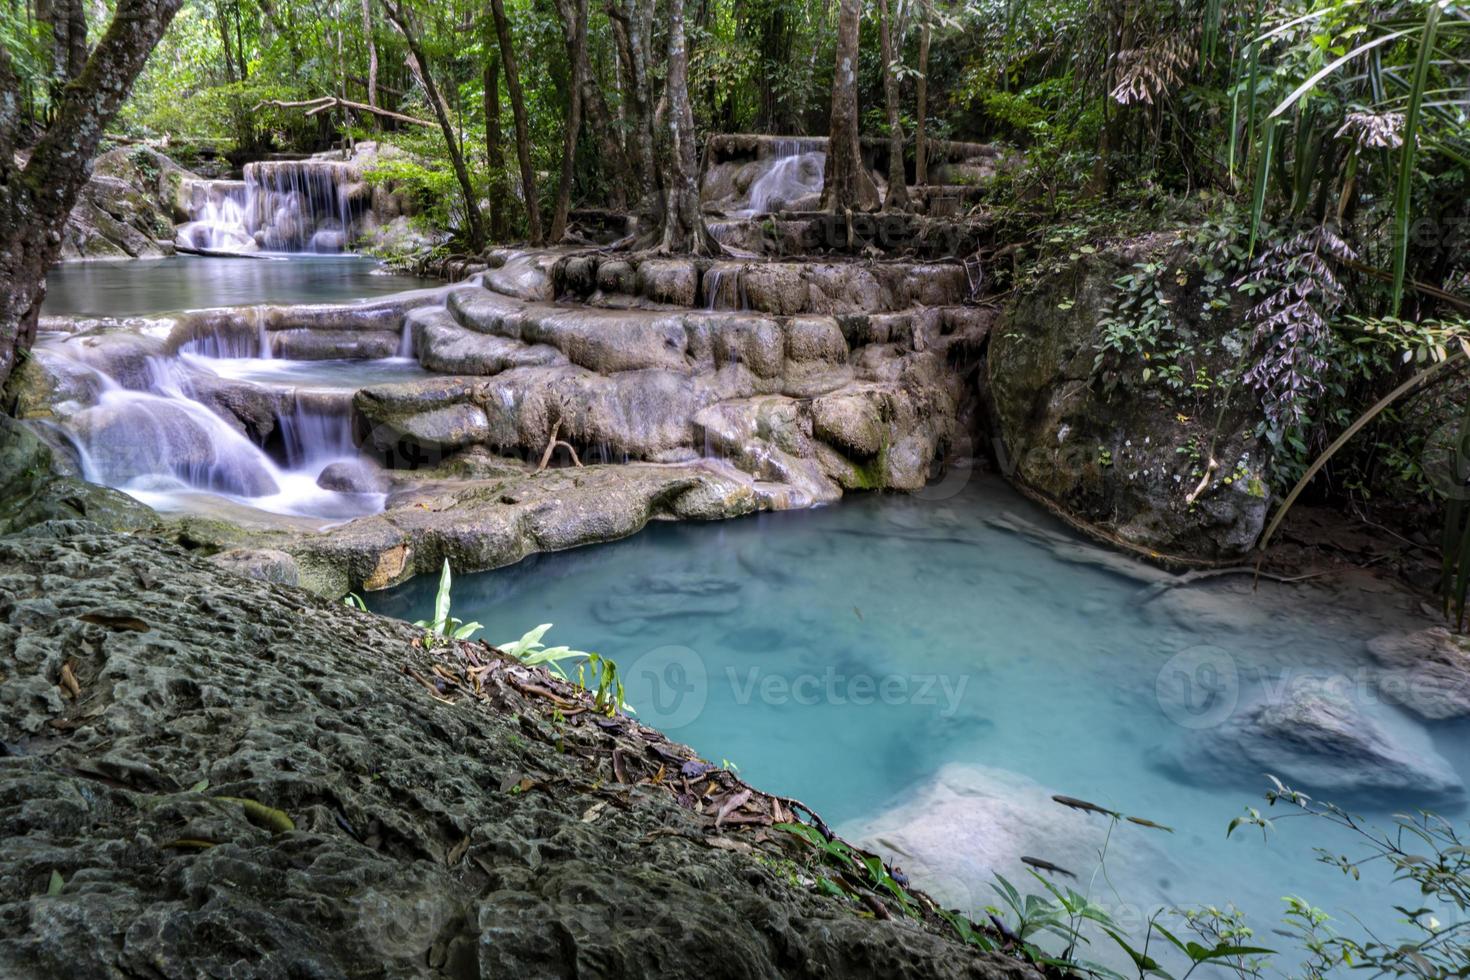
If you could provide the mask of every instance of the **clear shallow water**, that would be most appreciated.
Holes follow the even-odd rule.
[[[801,798],[846,832],[923,794],[946,765],[1006,771],[1039,783],[1035,812],[996,814],[952,827],[953,852],[1019,835],[1032,856],[1062,854],[1102,823],[1049,803],[1052,792],[1080,797],[1175,827],[1173,835],[1124,827],[1111,847],[1109,869],[1121,906],[1235,902],[1271,946],[1285,894],[1303,895],[1354,932],[1350,914],[1395,935],[1390,893],[1372,873],[1360,885],[1313,860],[1313,846],[1358,852],[1321,822],[1284,821],[1264,844],[1258,831],[1225,839],[1225,825],[1248,804],[1263,807],[1260,766],[1215,753],[1223,776],[1182,780],[1158,761],[1212,735],[1209,711],[1182,710],[1167,694],[1182,664],[1195,679],[1201,650],[1244,702],[1286,679],[1362,678],[1366,639],[1392,629],[1416,627],[1399,596],[1334,593],[1314,584],[1250,588],[1248,578],[1192,587],[1140,605],[1142,582],[1087,561],[1106,554],[1081,544],[1003,485],[978,477],[950,500],[861,495],[829,508],[702,525],[656,525],[623,542],[532,558],[510,568],[455,579],[454,615],[488,624],[486,639],[506,642],[537,623],[555,623],[547,641],[611,655],[622,667],[639,720],[665,729],[715,762],[728,758],[753,785]],[[410,620],[429,616],[435,582],[426,576],[368,600],[376,611]],[[1461,726],[1437,728],[1430,736],[1461,777],[1470,775],[1469,733]],[[1354,809],[1384,823],[1411,801],[1384,794],[1354,802]],[[1378,719],[1425,734],[1406,714],[1358,693]],[[920,886],[946,886],[947,869],[903,862]],[[1029,790],[1001,781],[997,794],[1030,805]],[[973,911],[997,901],[985,884],[973,884]]]
[[[215,258],[185,255],[155,260],[65,263],[48,272],[48,290],[42,313],[50,315],[129,316],[182,310],[268,303],[321,303],[349,301],[438,284],[432,280],[382,271],[378,261],[363,256],[284,253],[266,258]]]

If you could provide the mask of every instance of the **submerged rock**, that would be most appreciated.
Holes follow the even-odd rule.
[[[1376,679],[1377,690],[1387,699],[1426,719],[1436,721],[1470,716],[1470,641],[1443,627],[1432,627],[1418,631],[1387,634],[1368,640],[1367,647],[1374,659],[1382,668]]]
[[[491,679],[484,702],[455,691],[437,698],[403,668],[433,676],[432,657],[413,648],[417,630],[282,586],[234,576],[179,551],[81,524],[50,524],[0,542],[0,744],[6,757],[0,775],[0,975],[17,980],[63,976],[598,976],[1039,978],[1028,966],[962,945],[941,928],[902,918],[878,920],[793,883],[777,850],[749,831],[717,830],[663,789],[596,792],[616,784],[604,751],[582,754],[609,738],[586,715],[551,724],[550,706]],[[680,758],[693,752],[659,743]]]
[[[1453,767],[1438,753],[1426,731],[1391,707],[1376,706],[1344,694],[1325,679],[1320,684],[1297,683],[1278,695],[1265,696],[1238,706],[1219,726],[1182,735],[1179,745],[1163,750],[1158,757],[1160,767],[1178,780],[1201,785],[1229,784],[1258,785],[1263,773],[1275,776],[1289,786],[1336,800],[1380,798],[1397,806],[1406,798],[1433,801],[1457,801],[1464,797],[1464,787]]]
[[[1086,882],[1098,866],[1098,855],[1107,840],[1107,873],[1117,892],[1140,904],[1134,913],[1167,904],[1176,868],[1146,836],[1152,831],[1125,825],[1108,837],[1108,819],[1069,809],[1051,800],[1056,792],[1016,772],[984,766],[950,763],[887,811],[836,827],[838,834],[878,853],[904,869],[916,886],[925,889],[947,906],[978,915],[999,901],[992,884],[999,873],[1024,893],[1042,890],[1020,858],[1027,855],[1060,866]]]

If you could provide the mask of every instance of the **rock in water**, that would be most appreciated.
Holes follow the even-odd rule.
[[[1434,627],[1418,631],[1387,634],[1369,640],[1366,647],[1383,670],[1376,677],[1377,688],[1384,697],[1426,719],[1437,721],[1470,716],[1470,656],[1465,639],[1442,627]]]
[[[1465,788],[1451,765],[1437,752],[1426,732],[1396,709],[1341,694],[1326,682],[1299,685],[1278,695],[1262,697],[1238,707],[1218,727],[1185,734],[1180,746],[1165,750],[1159,757],[1160,768],[1182,781],[1205,785],[1232,783],[1258,787],[1263,774],[1272,774],[1289,786],[1340,801],[1380,798],[1398,807],[1405,797],[1430,801],[1459,801]]]
[[[951,762],[889,811],[835,828],[838,834],[878,853],[903,868],[915,884],[949,907],[983,916],[984,907],[999,902],[992,885],[998,873],[1013,883],[1022,893],[1042,891],[1021,856],[1036,857],[1074,873],[1084,884],[1098,867],[1098,855],[1108,831],[1107,819],[1071,810],[1051,800],[1055,792],[1020,774],[997,768]],[[1150,909],[1169,902],[1167,879],[1173,878],[1171,861],[1143,835],[1149,832],[1129,826],[1114,833],[1108,845],[1107,872],[1120,893]],[[1056,878],[1057,885],[1069,884],[1065,878]]]
[[[0,542],[0,756],[0,974],[9,980],[138,976],[365,977],[832,977],[1041,979],[1034,970],[908,920],[878,921],[793,883],[746,852],[706,844],[707,823],[663,792],[640,793],[598,816],[597,795],[579,790],[602,779],[597,761],[555,748],[563,734],[537,731],[544,708],[509,692],[513,706],[462,697],[447,705],[401,671],[407,658],[429,673],[428,656],[413,653],[414,628],[296,590],[233,575],[180,551],[80,522],[51,522]]]
[[[389,488],[389,481],[386,473],[370,462],[363,460],[347,460],[332,463],[326,466],[318,477],[317,484],[324,489],[352,493],[385,493]]]

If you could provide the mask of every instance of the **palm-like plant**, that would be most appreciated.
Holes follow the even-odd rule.
[[[1470,14],[1444,0],[1336,0],[1327,4],[1293,0],[1278,7],[1241,57],[1233,91],[1232,166],[1246,157],[1254,161],[1253,229],[1259,229],[1273,201],[1287,221],[1343,222],[1363,203],[1388,205],[1388,213],[1363,224],[1366,235],[1388,226],[1392,257],[1390,314],[1398,314],[1407,285],[1416,185],[1445,166],[1470,168]]]

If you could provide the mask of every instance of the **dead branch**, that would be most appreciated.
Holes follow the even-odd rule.
[[[536,472],[540,473],[546,469],[556,448],[560,446],[565,448],[570,453],[573,463],[579,468],[584,467],[576,451],[569,443],[558,438],[561,423],[558,419],[553,428],[548,443],[542,456]]]
[[[436,129],[437,123],[362,103],[333,96],[323,96],[315,99],[299,101],[263,100],[255,105],[252,111],[268,106],[285,109],[304,109],[307,116],[314,116],[322,112],[341,107],[390,119],[407,124]]]

